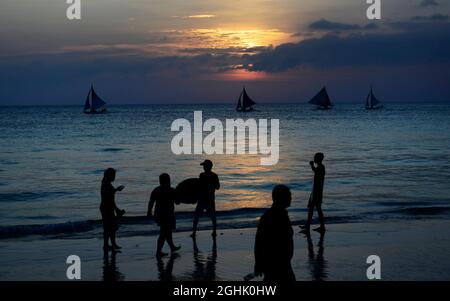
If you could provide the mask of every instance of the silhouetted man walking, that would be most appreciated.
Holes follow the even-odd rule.
[[[257,276],[264,275],[264,281],[295,281],[295,275],[291,266],[291,260],[293,256],[294,247],[293,240],[293,229],[288,214],[287,209],[290,205],[292,200],[290,189],[284,185],[278,185],[273,188],[272,195],[273,203],[272,207],[265,212],[261,218],[257,230],[255,242],[255,261],[254,274]]]
[[[200,164],[204,167],[204,172],[200,174],[199,178],[200,184],[200,196],[194,214],[193,231],[190,237],[195,237],[200,216],[201,216],[205,210],[212,220],[213,228],[212,236],[215,237],[216,235],[216,223],[215,200],[215,191],[220,189],[220,185],[218,176],[212,170],[213,164],[211,160],[206,160]]]
[[[154,217],[156,222],[160,227],[160,234],[157,241],[157,249],[156,256],[161,257],[169,254],[161,252],[166,240],[169,245],[172,253],[182,248],[173,244],[172,233],[176,226],[176,222],[174,209],[175,189],[171,187],[171,183],[170,176],[166,173],[164,173],[159,176],[160,185],[152,191],[149,202],[147,216],[151,217],[154,204],[156,203],[155,208]]]

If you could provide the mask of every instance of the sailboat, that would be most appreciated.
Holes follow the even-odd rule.
[[[241,112],[249,112],[254,110],[252,106],[256,104],[248,95],[246,91],[245,87],[244,87],[239,97],[236,109],[236,111]]]
[[[92,85],[87,96],[85,103],[83,112],[87,114],[96,114],[106,112],[106,102],[101,99],[96,93]]]
[[[318,94],[317,94],[307,103],[313,104],[318,106],[318,109],[324,109],[322,110],[330,109],[333,105],[331,102],[325,87],[323,87]]]
[[[374,95],[372,87],[371,88],[370,92],[368,95],[366,99],[366,109],[368,110],[381,109],[383,106],[379,100]]]

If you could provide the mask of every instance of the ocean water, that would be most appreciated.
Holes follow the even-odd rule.
[[[390,104],[380,111],[365,111],[360,104],[341,104],[328,111],[315,110],[305,104],[260,104],[257,111],[245,115],[235,112],[233,105],[159,105],[111,106],[109,114],[85,115],[78,106],[30,107],[0,107],[0,239],[35,235],[40,238],[50,238],[56,235],[70,235],[97,236],[101,230],[99,207],[99,193],[103,170],[109,167],[117,168],[116,185],[126,185],[125,190],[117,195],[117,204],[128,212],[122,220],[121,235],[131,235],[157,231],[155,225],[145,217],[150,191],[158,185],[158,176],[163,172],[170,173],[174,187],[186,178],[197,177],[202,170],[199,164],[205,158],[211,159],[221,182],[221,188],[215,196],[220,228],[253,227],[262,213],[271,203],[271,188],[280,183],[288,185],[294,194],[290,214],[295,224],[305,220],[305,209],[311,189],[312,173],[308,163],[317,151],[325,153],[326,178],[324,196],[324,208],[327,222],[334,223],[412,219],[450,219],[450,107],[442,104]],[[174,155],[169,147],[175,133],[170,130],[172,120],[185,117],[193,123],[193,112],[202,109],[204,121],[208,118],[276,118],[280,120],[280,160],[276,166],[260,166],[260,155]],[[178,229],[188,231],[191,225],[193,205],[177,205]],[[207,228],[209,224],[206,217],[200,225]]]

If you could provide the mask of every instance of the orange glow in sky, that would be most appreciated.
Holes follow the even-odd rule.
[[[251,72],[247,70],[243,69],[237,69],[233,70],[224,72],[217,77],[222,80],[235,81],[239,81],[244,82],[248,81],[263,80],[268,79],[268,74],[264,72]]]
[[[219,28],[215,29],[196,29],[191,32],[194,34],[203,35],[209,37],[207,38],[205,48],[214,47],[221,48],[236,47],[249,48],[262,46],[277,45],[285,42],[290,38],[289,34],[280,31],[276,29],[226,29]]]

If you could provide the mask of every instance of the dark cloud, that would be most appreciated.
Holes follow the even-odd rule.
[[[438,6],[438,2],[437,4],[436,0],[422,0],[419,4],[420,7],[427,7],[434,6]]]
[[[402,31],[394,33],[363,34],[359,33],[343,37],[331,34],[318,38],[304,40],[298,43],[284,44],[249,57],[250,62],[254,65],[250,69],[257,71],[277,72],[284,71],[301,66],[309,66],[321,68],[330,68],[344,66],[375,66],[383,65],[388,66],[399,65],[437,63],[450,61],[450,23],[427,23],[406,22],[393,24],[392,28]]]
[[[353,30],[360,29],[360,26],[356,24],[351,24],[335,22],[332,22],[325,19],[321,19],[310,24],[308,28],[315,30]]]
[[[424,16],[415,16],[411,18],[411,20],[416,21],[448,21],[450,18],[448,15],[438,14],[432,14],[434,15]]]
[[[377,25],[374,23],[370,23],[364,26],[363,26],[356,24],[350,24],[346,23],[334,22],[324,19],[322,19],[309,24],[308,28],[312,30],[321,31],[348,31],[366,29],[376,29]]]
[[[147,57],[131,55],[102,56],[103,52],[90,57],[85,55],[75,55],[72,53],[45,55],[29,57],[6,58],[0,61],[1,70],[0,77],[0,88],[2,82],[7,82],[13,79],[20,81],[21,78],[30,77],[35,77],[36,82],[42,79],[58,82],[62,82],[104,74],[143,76],[156,75],[163,77],[189,77],[201,74],[209,74],[229,70],[230,66],[238,64],[241,62],[240,56],[235,56],[227,54],[203,54],[188,56],[175,56]],[[120,50],[117,54],[121,54]]]
[[[242,60],[241,56],[204,54],[187,56],[144,57],[140,55],[110,55],[102,57],[101,52],[95,55],[87,56],[80,54],[69,53],[48,55],[0,58],[0,105],[31,104],[57,104],[78,103],[91,83],[103,88],[103,95],[108,102],[131,103],[137,103],[147,100],[159,103],[166,101],[200,101],[206,98],[210,100],[222,97],[219,93],[215,94],[211,92],[202,96],[195,93],[203,88],[195,85],[200,79],[230,70],[231,66],[238,65]],[[194,93],[195,97],[187,94],[187,90]]]
[[[82,103],[86,89],[92,82],[104,88],[106,98],[118,103],[137,102],[147,99],[152,102],[170,101],[191,102],[234,98],[234,90],[238,91],[243,82],[231,83],[214,79],[216,74],[236,68],[273,73],[284,72],[295,75],[296,80],[268,81],[259,85],[257,91],[263,91],[259,97],[271,100],[280,98],[297,100],[307,97],[319,86],[325,83],[331,85],[344,100],[352,95],[348,91],[356,89],[365,90],[370,82],[386,87],[386,94],[391,93],[393,99],[426,99],[433,93],[433,99],[442,99],[450,97],[450,91],[447,84],[450,67],[450,22],[423,19],[405,22],[384,23],[385,32],[349,30],[345,36],[337,34],[327,34],[321,37],[308,37],[300,42],[284,44],[276,47],[257,47],[246,50],[239,48],[210,49],[206,48],[185,49],[174,55],[148,56],[146,45],[131,47],[90,47],[79,49],[75,48],[69,52],[39,55],[0,57],[0,104],[33,103]],[[305,95],[299,96],[298,90],[306,90]],[[272,73],[271,78],[278,76]]]

